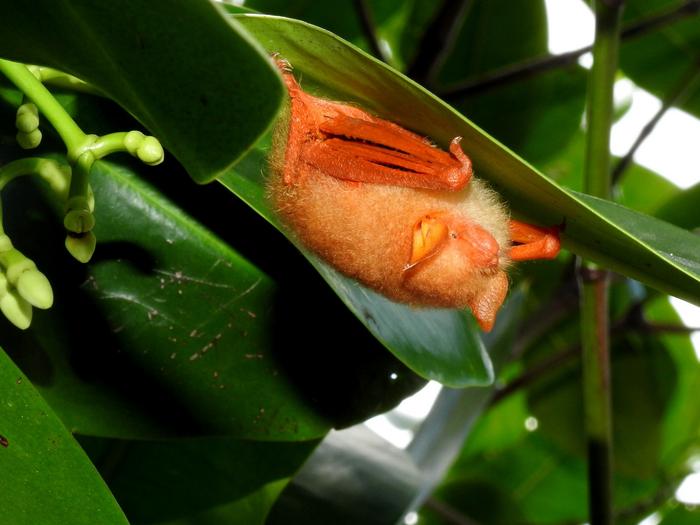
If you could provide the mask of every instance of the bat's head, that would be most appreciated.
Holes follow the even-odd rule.
[[[477,223],[447,214],[431,214],[423,217],[414,227],[411,256],[405,270],[404,287],[432,303],[441,306],[462,308],[469,306],[483,330],[490,330],[508,289],[508,280],[503,268],[507,263],[507,247],[502,247],[491,233]]]

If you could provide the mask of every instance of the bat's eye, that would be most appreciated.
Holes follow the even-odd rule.
[[[450,236],[452,239],[456,239],[458,237],[457,233],[453,232],[450,232]]]

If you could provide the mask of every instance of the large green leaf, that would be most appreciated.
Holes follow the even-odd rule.
[[[216,5],[208,1],[193,2],[183,1],[165,4],[145,0],[97,2],[86,1],[56,2],[47,0],[28,4],[6,1],[0,2],[0,56],[19,61],[56,67],[84,79],[118,102],[145,125],[186,168],[198,183],[212,180],[234,163],[268,127],[279,106],[282,89],[278,76],[262,50],[234,20],[227,19]]]
[[[670,478],[680,472],[687,472],[689,459],[696,453],[700,444],[700,407],[696,401],[700,386],[700,364],[691,338],[687,334],[661,333],[655,337],[675,363],[675,387],[667,409],[661,422],[661,440],[660,457],[664,470]],[[658,297],[647,305],[645,313],[650,322],[675,326],[681,326],[681,318],[665,297]]]
[[[183,518],[158,523],[158,525],[230,525],[234,523],[243,523],[247,525],[264,525],[267,521],[267,514],[283,489],[287,484],[287,479],[271,483],[244,497],[231,503],[223,504]]]
[[[90,461],[56,415],[37,392],[27,378],[0,348],[0,389],[2,396],[0,403],[0,503],[3,522],[14,525],[57,525],[61,524],[90,525],[97,523],[108,525],[126,525],[127,521],[119,507]]]
[[[677,504],[671,506],[670,511],[664,515],[659,525],[695,525],[700,519],[700,507],[694,506],[688,506]]]
[[[297,443],[270,443],[224,438],[160,441],[127,441],[82,437],[80,441],[101,472],[132,525],[167,522],[200,515],[204,518],[208,514],[225,516],[233,523],[262,523],[278,493],[315,447],[316,441]]]
[[[419,386],[421,382],[380,347],[318,279],[297,270],[293,252],[281,265],[284,272],[294,271],[294,277],[279,285],[144,182],[130,168],[102,162],[93,175],[92,184],[97,196],[97,252],[92,262],[84,268],[64,253],[62,228],[36,196],[36,189],[20,180],[6,189],[7,230],[19,248],[33,258],[54,284],[56,300],[53,309],[36,315],[31,331],[11,330],[3,319],[3,344],[71,429],[84,434],[142,438],[164,436],[224,435],[255,439],[302,440],[323,436],[332,425],[347,425],[390,407]],[[169,188],[183,186],[188,203],[199,210],[212,204],[209,194],[198,200],[191,184],[173,163],[155,171]],[[320,332],[306,330],[306,312],[298,307],[298,296],[323,304],[317,320],[334,324],[343,336],[332,343]],[[228,193],[213,185],[227,201],[219,221],[246,222],[246,231],[227,227],[233,245],[255,232],[251,220],[257,217],[242,203],[237,207],[248,215],[237,216]],[[275,240],[266,240],[261,230],[257,252]]]

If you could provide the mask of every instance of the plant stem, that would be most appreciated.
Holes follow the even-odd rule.
[[[435,91],[439,96],[449,100],[453,100],[480,93],[495,87],[515,82],[550,70],[575,64],[578,58],[591,51],[593,46],[585,46],[580,49],[557,55],[548,55],[516,63],[493,71],[487,72],[476,78],[465,80]],[[654,14],[639,21],[634,22],[622,30],[621,38],[625,40],[643,35],[687,17],[696,15],[700,10],[700,0],[687,0],[681,4]]]
[[[104,97],[105,95],[100,90],[78,78],[58,70],[52,68],[40,66],[29,66],[30,71],[34,73],[42,83],[78,92]]]
[[[582,355],[584,410],[588,457],[589,519],[591,525],[606,525],[612,523],[612,432],[608,306],[608,286],[607,271],[591,268],[585,261],[581,267],[581,313],[582,335]]]
[[[581,261],[579,267],[579,283],[581,297],[582,353],[584,412],[588,455],[589,521],[592,525],[607,525],[612,523],[612,421],[611,408],[608,293],[609,273],[589,262]],[[595,0],[596,34],[593,49],[594,64],[590,72],[587,91],[587,123],[584,191],[597,197],[609,198],[611,191],[610,156],[610,130],[613,119],[613,88],[617,66],[620,18],[622,7],[622,0]]]
[[[376,31],[376,25],[373,18],[370,7],[367,2],[367,0],[354,0],[355,9],[358,15],[359,20],[364,33],[368,41],[371,51],[376,57],[385,62],[389,61],[380,44]]]
[[[602,198],[609,198],[611,194],[611,180],[609,167],[611,158],[609,150],[611,124],[613,120],[613,87],[616,73],[619,37],[619,16],[620,8],[610,8],[604,0],[596,0],[596,38],[593,49],[594,63],[589,75],[587,95],[587,111],[586,118],[587,126],[584,192]]]
[[[57,101],[46,88],[30,71],[25,65],[18,63],[0,59],[0,71],[35,104],[47,120],[52,124],[63,140],[69,153],[77,151],[86,140],[86,136],[80,128],[61,105]]]
[[[695,61],[677,84],[673,88],[663,101],[662,106],[659,110],[649,121],[640,132],[637,138],[624,157],[619,160],[612,173],[612,183],[615,184],[619,181],[625,171],[630,165],[637,150],[650,134],[663,116],[672,106],[681,104],[686,98],[692,94],[697,85],[697,81],[700,80],[700,61]]]

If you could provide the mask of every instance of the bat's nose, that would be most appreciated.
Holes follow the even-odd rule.
[[[486,230],[477,224],[472,224],[466,229],[458,233],[458,237],[463,243],[462,245],[472,263],[477,267],[486,269],[490,269],[498,267],[499,261],[500,246],[494,237]]]

